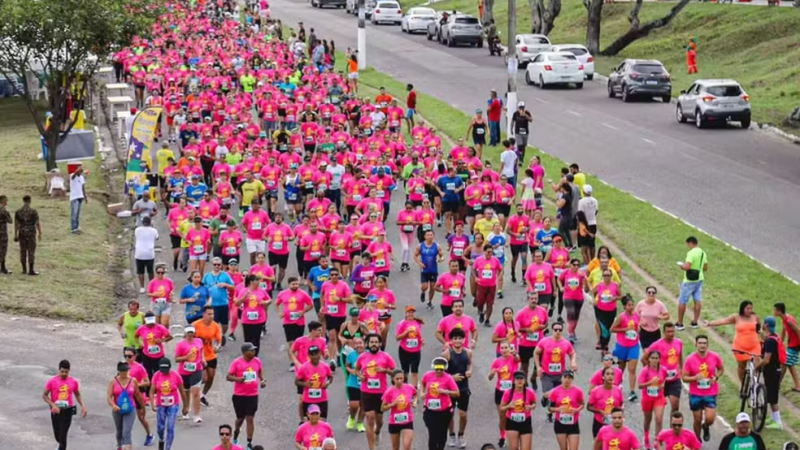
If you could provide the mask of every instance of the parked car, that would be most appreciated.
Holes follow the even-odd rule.
[[[347,0],[310,0],[312,7],[322,8],[328,6],[332,6],[336,8],[346,8]]]
[[[436,11],[431,8],[421,7],[415,7],[408,10],[403,16],[401,23],[401,31],[411,33],[422,31],[427,31],[429,23],[436,20]]]
[[[371,20],[372,24],[376,25],[379,23],[386,23],[401,24],[402,18],[402,10],[399,3],[395,1],[379,1],[372,11],[371,16]]]
[[[441,23],[445,16],[450,16],[454,14],[460,14],[460,12],[454,11],[436,11],[434,21],[428,23],[426,30],[427,39],[432,40],[436,39],[437,41],[441,42]]]
[[[619,94],[624,102],[629,102],[636,97],[660,97],[664,103],[669,103],[671,98],[671,78],[669,73],[662,63],[656,60],[648,60],[626,59],[611,73],[608,79],[607,89],[609,98],[614,98]]]
[[[552,46],[551,42],[547,36],[540,34],[523,34],[519,35],[516,35],[515,42],[516,54],[519,67],[524,67],[528,65],[537,54],[546,51],[552,51]],[[509,56],[508,52],[506,52],[506,64],[507,66]]]
[[[560,52],[565,51],[574,54],[578,60],[584,65],[584,75],[587,80],[592,80],[594,75],[594,59],[587,48],[580,44],[559,44],[557,45],[553,45],[552,50]]]
[[[677,122],[684,123],[691,118],[698,128],[704,128],[709,125],[717,123],[725,124],[730,121],[738,121],[744,129],[749,128],[751,121],[751,107],[748,95],[737,81],[730,79],[709,79],[705,80],[696,80],[688,90],[682,91],[677,100],[676,113]]]
[[[445,44],[450,47],[465,43],[479,47],[483,47],[483,30],[478,18],[468,14],[457,14],[448,16],[448,21],[442,26],[440,31],[441,39],[440,43]]]
[[[346,11],[349,13],[358,16],[358,0],[346,0]],[[365,18],[369,20],[371,13],[372,9],[376,6],[376,0],[365,0]]]
[[[548,85],[563,84],[575,84],[576,89],[582,89],[584,81],[584,65],[577,59],[575,55],[569,52],[542,52],[535,56],[533,60],[527,65],[525,77],[526,84],[537,84],[541,89],[545,89]]]

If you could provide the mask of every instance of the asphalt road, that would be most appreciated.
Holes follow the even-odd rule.
[[[534,115],[531,144],[570,162],[579,163],[582,169],[679,217],[733,245],[796,280],[800,280],[800,266],[795,264],[796,254],[784,243],[800,241],[800,209],[790,207],[800,195],[800,153],[797,146],[769,133],[735,128],[699,130],[688,124],[679,124],[674,118],[674,106],[655,101],[640,101],[630,105],[607,98],[605,85],[587,82],[583,90],[563,89],[542,90],[524,84],[524,70],[518,72],[518,94]],[[488,56],[488,50],[468,47],[448,48],[426,39],[424,34],[405,35],[398,26],[367,24],[367,64],[438,98],[471,115],[476,108],[485,108],[489,90],[495,87],[501,95],[506,91],[507,77],[502,58]],[[301,20],[316,30],[318,38],[336,41],[337,49],[356,48],[357,19],[341,10],[312,8],[305,0],[280,0],[271,3],[273,14],[292,26]],[[688,88],[678,83],[676,90]]]
[[[114,444],[114,430],[105,396],[107,385],[115,374],[115,366],[121,355],[122,344],[114,324],[62,324],[45,320],[0,316],[5,344],[0,349],[0,418],[0,447],[6,450],[52,449],[53,444],[47,407],[40,398],[44,384],[54,374],[59,360],[66,358],[72,361],[72,375],[80,380],[83,394],[90,412],[87,418],[74,420],[70,435],[73,447],[82,450],[106,450]],[[282,347],[284,339],[280,321],[270,308],[269,335],[263,338],[261,345],[268,386],[260,394],[255,441],[270,448],[291,448],[297,425],[297,402],[293,374],[287,372],[288,361]],[[237,331],[238,340],[222,350],[216,382],[208,397],[212,406],[203,408],[204,423],[197,425],[179,421],[174,449],[210,449],[218,443],[217,426],[222,423],[232,423],[234,418],[231,402],[232,384],[223,380],[230,361],[239,355],[239,345],[242,341],[241,331]],[[470,449],[486,442],[496,442],[498,437],[496,412],[493,400],[494,383],[488,381],[489,367],[495,356],[488,329],[479,325],[479,343],[476,351],[467,436]],[[337,369],[335,382],[329,391],[330,420],[341,449],[367,448],[365,435],[345,430],[346,404],[342,371]],[[579,369],[575,383],[586,390],[589,378],[600,366],[599,353],[594,350],[593,313],[584,307],[578,331],[580,340],[577,346]],[[419,305],[419,273],[417,268],[405,273],[392,272],[390,282],[398,301],[398,312],[394,313],[396,325],[406,304]],[[438,306],[433,313],[422,307],[418,313],[426,322],[424,328],[423,371],[442,349],[434,337],[435,327],[441,317]],[[534,417],[536,448],[557,448],[551,424],[546,423],[544,411],[537,410]],[[493,320],[495,324],[502,306],[524,307],[524,288],[511,283],[507,274],[504,300],[498,300]],[[627,424],[642,435],[642,414],[638,403],[626,403]],[[581,449],[591,449],[591,415],[584,414],[581,420]],[[427,432],[418,409],[414,449],[427,449]],[[158,245],[168,249],[169,240],[162,210],[156,222],[161,235]],[[389,221],[388,236],[397,253],[396,260],[399,265],[400,247],[397,227]],[[186,274],[168,272],[178,292],[185,283]],[[724,432],[722,425],[714,426],[710,448],[715,448]],[[173,324],[185,325],[182,308],[173,305]],[[392,211],[399,211],[404,199],[401,191],[393,194]],[[134,442],[139,448],[145,436],[139,424],[134,426]],[[385,427],[379,449],[392,448]],[[157,254],[157,260],[171,263],[171,254],[167,250]],[[386,350],[397,359],[397,343],[392,339]],[[684,392],[682,410],[688,414],[688,396]],[[437,228],[438,242],[444,242],[443,228]],[[167,355],[174,356],[174,342],[167,345]],[[468,305],[465,313],[475,316],[475,308]],[[288,274],[296,274],[293,257]],[[307,321],[315,316],[312,312],[307,315]],[[445,264],[440,264],[440,271],[446,270]],[[183,332],[179,326],[172,332]]]

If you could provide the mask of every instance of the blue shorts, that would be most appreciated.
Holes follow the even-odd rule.
[[[413,117],[416,113],[415,109],[411,108],[408,108],[406,114],[406,118],[409,119],[413,118]]]
[[[702,291],[703,281],[686,282],[682,282],[681,286],[679,298],[679,304],[685,305],[689,303],[690,298],[696,302],[702,302]]]
[[[717,409],[717,396],[702,396],[690,394],[689,399],[690,411],[699,411],[707,408],[712,409]]]
[[[220,306],[213,306],[214,317],[214,321],[221,325],[229,325],[229,305],[222,305]]]
[[[787,354],[786,365],[788,367],[792,367],[797,366],[800,359],[800,353],[797,349],[787,348],[786,350]]]
[[[638,343],[634,346],[630,347],[626,347],[616,343],[615,347],[613,351],[613,356],[617,358],[617,360],[621,361],[640,360],[640,347]]]

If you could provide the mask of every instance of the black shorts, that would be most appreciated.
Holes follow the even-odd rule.
[[[181,243],[182,239],[181,236],[171,235],[170,236],[171,248],[173,249],[177,249],[181,248]]]
[[[407,374],[410,373],[419,373],[419,368],[421,361],[421,352],[410,352],[406,350],[401,347],[398,347],[398,354],[402,371]]]
[[[283,324],[283,328],[286,340],[286,342],[293,342],[304,335],[304,325],[294,324]]]
[[[592,432],[594,438],[596,438],[599,433],[600,429],[601,429],[606,425],[602,422],[598,422],[597,420],[593,419]]]
[[[532,429],[531,418],[527,418],[524,422],[517,422],[510,420],[511,419],[506,420],[506,431],[516,432],[521,435],[532,434]]]
[[[528,364],[531,359],[532,359],[534,355],[535,347],[528,347],[518,346],[518,353],[522,364]]]
[[[201,370],[190,375],[181,375],[183,381],[183,385],[184,389],[188,391],[191,388],[195,386],[199,387],[202,381],[203,377],[203,373]]]
[[[443,213],[451,212],[452,213],[457,214],[460,206],[458,201],[450,201],[446,202],[442,202],[442,206],[441,208]]]
[[[304,274],[309,274],[311,270],[315,267],[319,265],[319,261],[317,260],[305,260],[303,261],[304,269]]]
[[[416,209],[417,207],[421,207],[423,203],[423,201],[421,200],[410,200],[412,204],[412,207]]]
[[[481,205],[471,206],[467,206],[467,210],[466,215],[468,217],[474,217],[478,215],[482,215],[483,213],[483,206]]]
[[[512,257],[516,257],[521,254],[523,255],[527,255],[528,251],[528,246],[527,242],[522,244],[512,244],[510,245]]]
[[[358,388],[348,386],[346,389],[347,389],[347,394],[349,401],[359,401],[360,403],[361,394],[361,390]]]
[[[494,204],[493,207],[495,214],[502,215],[506,217],[508,217],[510,212],[510,205],[508,204]]]
[[[258,396],[246,396],[232,395],[232,401],[236,418],[239,419],[243,419],[246,417],[253,417],[258,409]]]
[[[318,406],[320,410],[320,415],[323,419],[328,417],[328,401],[322,401],[324,402],[316,403],[310,403],[302,402],[302,406],[304,413],[307,412],[308,407],[309,407],[313,404]]]
[[[144,275],[145,271],[151,279],[154,277],[154,259],[148,260],[144,260],[136,259],[136,271],[137,275]]]
[[[423,283],[436,283],[436,282],[438,278],[438,273],[429,273],[423,272],[421,273],[420,274],[420,282]]]
[[[325,321],[326,331],[336,330],[337,334],[342,325],[345,321],[347,317],[335,317],[325,314]]]
[[[362,250],[360,249],[356,249],[358,250],[351,250],[350,253],[350,260],[352,261],[356,258],[360,258],[362,253]]]
[[[539,294],[539,305],[543,307],[545,307],[548,305],[554,305],[553,299],[553,295],[552,293],[550,294]]]
[[[304,388],[303,386],[296,385],[296,391],[298,395],[302,396]]]
[[[763,371],[764,383],[766,387],[766,402],[770,405],[775,405],[779,403],[780,389],[780,370],[770,370],[768,369]]]
[[[209,369],[217,369],[218,365],[218,360],[219,359],[215,358],[214,359],[206,361],[206,368]]]
[[[279,197],[279,191],[276,189],[272,189],[274,190],[269,190],[265,191],[265,197],[269,199],[276,199],[276,201]]]
[[[223,306],[213,306],[214,317],[214,321],[221,325],[229,325],[229,320],[230,310],[228,304]]]
[[[556,420],[554,423],[554,431],[556,435],[560,434],[569,435],[580,435],[580,431],[579,424],[575,423],[570,425],[566,425]]]
[[[464,391],[460,391],[460,397],[453,399],[453,403],[455,408],[456,408],[460,411],[467,412],[469,408],[469,406],[471,395],[471,391],[468,390]]]
[[[276,254],[268,251],[268,261],[270,266],[274,266],[276,265],[280,268],[285,269],[288,267],[289,253],[283,254]]]
[[[307,188],[303,187],[302,190],[302,194],[304,197],[307,196],[314,195],[315,191],[313,187],[311,188]]]
[[[644,350],[648,349],[652,344],[661,338],[661,332],[659,328],[654,331],[648,331],[640,328],[640,341],[641,349]]]
[[[404,430],[412,430],[414,429],[413,425],[413,421],[405,424],[389,424],[388,426],[388,430],[389,434],[399,434]]]
[[[381,407],[382,401],[382,394],[377,394],[361,392],[361,410],[366,413],[371,412],[375,412],[382,415]]]
[[[666,381],[664,387],[664,395],[668,397],[671,396],[679,398],[681,397],[682,389],[682,383],[679,378],[671,381]]]
[[[502,401],[503,396],[505,392],[504,390],[496,389],[495,389],[494,393],[494,397],[495,405],[500,405]]]

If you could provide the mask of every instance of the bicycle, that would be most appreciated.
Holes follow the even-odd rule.
[[[767,415],[766,388],[763,381],[761,371],[756,369],[755,364],[756,358],[760,358],[760,355],[742,351],[734,350],[734,353],[744,354],[750,356],[740,390],[740,395],[741,401],[740,412],[744,412],[747,405],[752,411],[751,417],[754,431],[759,432],[764,428]]]

